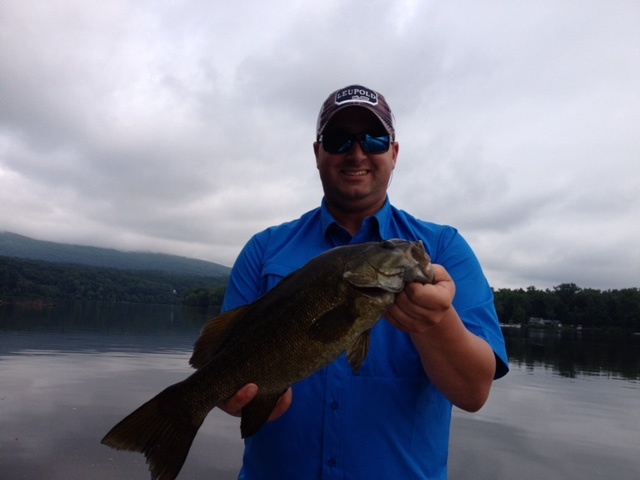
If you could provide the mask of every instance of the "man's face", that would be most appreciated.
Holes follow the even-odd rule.
[[[387,152],[376,154],[364,152],[358,142],[354,142],[346,152],[334,154],[327,152],[319,142],[313,143],[317,167],[319,171],[326,199],[329,205],[356,213],[380,207],[386,198],[386,191],[396,162],[398,151],[398,144],[393,142]],[[342,110],[335,115],[325,129],[324,134],[339,132],[351,135],[366,133],[383,136],[386,132],[377,118],[372,112],[360,107],[353,107]]]

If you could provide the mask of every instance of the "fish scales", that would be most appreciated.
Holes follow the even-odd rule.
[[[320,255],[281,281],[279,285],[253,303],[216,317],[206,325],[195,345],[190,362],[197,370],[186,379],[167,388],[121,421],[103,438],[102,443],[114,448],[144,452],[153,480],[175,479],[185,460],[194,437],[209,411],[234,394],[248,382],[259,386],[258,395],[242,410],[241,433],[244,438],[255,434],[266,421],[281,395],[291,386],[323,368],[346,352],[348,361],[356,373],[367,356],[371,329],[394,302],[395,296],[408,282],[433,283],[434,277],[429,258],[421,241],[389,240],[334,248]]]

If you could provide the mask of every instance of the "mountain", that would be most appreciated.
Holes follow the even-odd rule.
[[[39,260],[57,263],[63,263],[131,270],[149,270],[182,274],[213,277],[230,275],[230,268],[216,263],[179,256],[155,253],[127,252],[104,248],[66,244],[37,240],[10,232],[0,232],[0,256]]]

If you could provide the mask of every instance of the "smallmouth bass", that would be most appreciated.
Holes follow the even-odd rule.
[[[240,428],[243,439],[255,434],[267,420],[282,394],[291,386],[327,366],[345,352],[348,362],[356,374],[366,358],[370,341],[370,331],[393,303],[396,295],[410,282],[434,283],[434,274],[429,258],[421,241],[389,240],[334,248],[316,257],[281,281],[277,286],[253,303],[222,314],[207,323],[195,345],[190,364],[197,369],[190,377],[167,388],[114,426],[101,441],[115,449],[138,451],[146,456],[153,480],[174,480],[179,473],[199,428],[210,411],[248,383],[256,383],[259,388],[257,396],[243,409]]]

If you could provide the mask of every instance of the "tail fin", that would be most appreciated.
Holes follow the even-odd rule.
[[[141,452],[145,455],[153,480],[172,480],[176,478],[184,463],[196,434],[204,419],[196,416],[181,399],[179,388],[179,383],[166,389],[122,420],[107,433],[101,442],[106,445],[119,450],[128,450]]]

